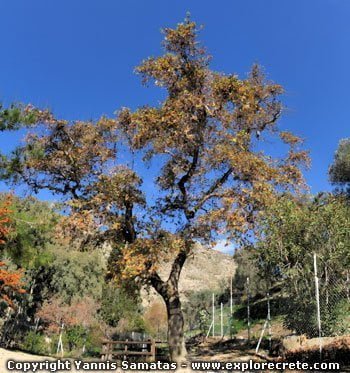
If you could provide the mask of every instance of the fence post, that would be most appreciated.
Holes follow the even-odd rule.
[[[151,342],[151,355],[152,361],[155,361],[156,359],[156,344],[154,339],[152,339]]]
[[[233,312],[233,277],[231,274],[230,285],[230,315],[232,318]]]
[[[315,287],[315,293],[317,309],[317,316],[318,328],[319,340],[320,358],[321,360],[322,354],[322,343],[321,336],[322,338],[321,319],[320,308],[319,289],[319,281],[317,273],[317,260],[316,253],[314,253],[314,267]]]
[[[212,336],[215,337],[215,296],[213,292],[212,297],[212,323],[213,327],[212,332]]]
[[[212,321],[209,327],[206,337],[207,339],[209,336],[213,325],[213,321]]]
[[[268,311],[267,316],[268,324],[269,342],[269,350],[271,351],[272,344],[271,343],[272,332],[271,331],[271,315],[270,298],[270,294],[271,293],[267,292],[267,305]]]
[[[59,339],[58,341],[56,354],[57,356],[60,350],[62,359],[64,355],[63,342],[62,336],[64,328],[64,323],[62,323],[61,326],[61,330],[59,335]]]
[[[223,328],[223,303],[221,302],[220,306],[221,316],[220,314],[221,318],[220,316],[221,322],[221,337],[222,339],[224,335]]]
[[[265,331],[268,324],[268,319],[266,319],[261,332],[260,337],[258,341],[258,343],[255,350],[255,353],[258,353],[262,339]]]
[[[247,279],[247,325],[248,337],[248,341],[250,341],[250,280],[248,276]]]

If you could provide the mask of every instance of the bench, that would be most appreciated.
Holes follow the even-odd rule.
[[[126,360],[128,356],[143,356],[151,360],[151,361],[155,361],[156,353],[156,344],[155,340],[151,339],[152,340],[140,341],[128,341],[130,340],[122,341],[117,341],[103,340],[102,345],[101,360],[111,360],[115,357],[123,357],[124,360]]]

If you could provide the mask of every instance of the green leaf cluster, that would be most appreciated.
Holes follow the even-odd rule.
[[[84,252],[74,251],[70,251],[66,249],[56,249],[53,260],[48,269],[52,274],[50,281],[50,286],[53,292],[61,297],[66,303],[70,303],[74,298],[78,297],[83,298],[87,296],[92,297],[95,299],[101,299],[104,279],[105,267],[101,257],[101,254],[97,252],[93,252],[88,255]]]
[[[348,188],[350,183],[350,139],[348,138],[340,141],[337,149],[335,153],[333,162],[329,169],[329,173],[330,181],[334,184],[342,188]]]
[[[145,324],[142,318],[142,308],[139,300],[137,296],[131,297],[129,293],[124,289],[116,286],[112,283],[104,285],[102,296],[100,311],[100,317],[111,327],[120,327],[120,322],[125,321],[124,331],[138,331],[143,332],[146,328]]]
[[[55,227],[58,222],[60,217],[54,210],[54,205],[47,202],[43,202],[33,197],[21,198],[13,196],[10,208],[11,212],[11,233],[3,249],[3,256],[10,257],[17,266],[27,269],[36,268],[47,264],[54,258],[50,249],[55,243],[53,232]],[[0,198],[4,199],[6,195],[1,195]]]

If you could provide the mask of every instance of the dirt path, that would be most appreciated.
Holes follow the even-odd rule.
[[[12,351],[0,348],[0,369],[1,373],[4,372],[22,372],[24,371],[15,370],[11,370],[7,369],[7,363],[9,360],[22,361],[29,361],[34,362],[38,361],[38,362],[47,360],[50,361],[54,358],[27,354],[29,353],[24,353],[20,351]]]
[[[210,346],[208,343],[207,349],[204,345],[199,354],[194,354],[191,356],[191,360],[206,361],[219,361],[223,362],[232,361],[248,361],[253,356],[242,351],[229,351],[222,352],[210,350]],[[37,362],[54,361],[53,357],[38,356],[25,353],[18,351],[13,351],[2,349],[0,349],[0,372],[3,373],[8,372],[23,373],[23,370],[11,370],[6,368],[9,360],[20,362]],[[89,372],[89,370],[76,370],[72,361],[71,368],[68,372]],[[185,373],[194,372],[188,368],[186,369],[177,369],[176,372],[181,373]],[[117,370],[109,370],[112,372],[126,372],[126,370],[121,370],[120,368]],[[50,372],[50,370],[41,370],[37,373]],[[103,373],[109,372],[104,369]],[[32,373],[32,370],[27,371]],[[98,372],[95,369],[94,372]]]
[[[56,360],[51,357],[40,356],[24,353],[20,351],[12,351],[0,348],[0,373],[10,372],[19,373],[23,373],[23,370],[19,370],[9,369],[7,367],[9,361],[22,362],[44,362],[46,361],[53,362]],[[99,373],[99,371],[93,370],[88,370],[78,369],[80,370],[75,369],[73,361],[71,361],[71,369],[65,371],[67,372],[92,372]],[[188,373],[193,371],[188,369],[179,369],[175,372],[184,373]],[[117,370],[111,369],[110,372],[128,372],[127,370],[123,370],[119,368]],[[53,371],[47,370],[38,370],[37,373],[47,373]],[[32,370],[28,370],[27,373],[33,372]],[[108,370],[104,370],[103,373],[109,372]],[[63,370],[60,370],[59,372],[66,372]],[[154,371],[155,373],[158,371]]]

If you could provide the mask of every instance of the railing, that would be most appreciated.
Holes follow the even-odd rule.
[[[115,357],[120,356],[126,360],[128,356],[143,356],[150,359],[150,360],[155,361],[156,355],[156,341],[152,339],[145,341],[112,341],[106,340],[102,342],[101,360],[111,360]]]

